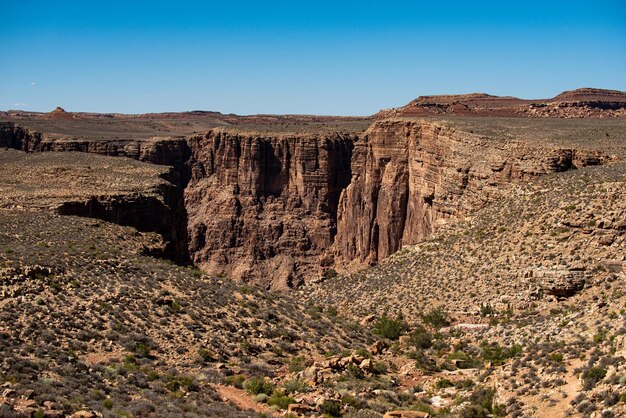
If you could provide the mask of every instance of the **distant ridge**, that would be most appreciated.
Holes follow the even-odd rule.
[[[483,93],[475,93],[455,95],[439,95],[421,96],[402,107],[382,110],[374,116],[380,117],[401,116],[422,116],[445,115],[476,116],[551,117],[615,117],[626,116],[626,92],[611,90],[591,88],[581,88],[562,93],[550,99],[522,99],[510,96],[496,96]]]

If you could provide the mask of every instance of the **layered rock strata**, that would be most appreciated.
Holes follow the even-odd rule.
[[[500,187],[506,183],[527,181],[538,175],[591,165],[601,164],[610,157],[599,151],[528,145],[523,142],[501,141],[464,132],[437,123],[406,120],[389,120],[375,123],[367,132],[364,138],[355,144],[351,169],[353,177],[348,187],[342,192],[337,215],[337,237],[334,244],[334,254],[344,263],[355,260],[361,263],[375,264],[405,245],[416,243],[430,234],[449,219],[466,216],[494,199]]]
[[[189,216],[189,247],[195,263],[211,271],[223,272],[240,279],[250,279],[269,287],[281,288],[300,284],[305,277],[318,277],[323,267],[328,267],[331,261],[324,258],[324,254],[334,241],[336,230],[336,214],[340,194],[350,181],[352,149],[357,137],[348,134],[292,135],[243,134],[227,130],[214,130],[203,136],[196,136],[188,139],[192,155],[192,179],[184,195]]]
[[[320,277],[330,268],[342,270],[376,264],[405,245],[417,243],[449,220],[466,217],[496,198],[501,187],[507,183],[528,181],[537,175],[604,163],[612,157],[601,151],[528,141],[491,138],[456,129],[443,122],[414,119],[390,119],[376,122],[363,134],[331,133],[253,133],[221,128],[186,138],[155,138],[148,140],[100,140],[51,138],[8,124],[0,124],[0,145],[30,151],[80,151],[127,157],[176,167],[177,179],[168,179],[179,187],[177,205],[171,205],[177,223],[187,222],[187,233],[170,234],[179,249],[186,246],[194,263],[211,272],[225,274],[273,288],[297,286],[304,281]],[[126,214],[125,204],[88,203],[66,205],[66,213],[94,214],[102,212],[106,220],[137,219],[132,211]]]

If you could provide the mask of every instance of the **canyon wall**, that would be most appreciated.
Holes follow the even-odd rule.
[[[227,130],[214,130],[205,135],[190,138],[192,176],[185,193],[185,200],[189,218],[189,248],[194,262],[202,268],[215,272],[222,272],[239,279],[252,280],[267,287],[281,288],[299,285],[305,278],[320,277],[323,267],[328,267],[332,261],[324,258],[325,251],[332,245],[336,231],[336,212],[340,194],[351,180],[350,161],[356,137],[346,134],[245,134]]]
[[[187,138],[156,138],[149,140],[111,140],[53,139],[13,126],[0,125],[0,144],[29,151],[81,151],[129,157],[153,163],[175,166],[177,178],[167,180],[179,186],[164,211],[156,208],[153,213],[164,221],[187,226],[184,234],[177,225],[170,233],[162,223],[138,222],[143,229],[153,229],[175,240],[178,254],[186,247],[193,262],[207,271],[226,274],[237,279],[255,282],[269,288],[296,287],[304,281],[319,278],[329,269],[347,270],[377,263],[405,245],[413,244],[428,236],[448,220],[467,216],[495,199],[503,184],[527,181],[536,176],[605,162],[609,157],[601,152],[499,138],[489,138],[458,130],[444,123],[412,119],[390,119],[376,122],[364,134],[304,134],[248,133],[221,128]],[[105,209],[102,219],[125,219],[152,216],[147,212],[123,214],[123,207]],[[98,205],[68,207],[67,213],[99,211]]]
[[[190,157],[190,151],[185,137],[156,137],[148,139],[101,139],[53,137],[18,126],[10,122],[0,122],[0,147],[17,149],[27,152],[41,152],[45,151],[66,152],[71,151],[92,153],[109,156],[127,157],[155,164],[173,166],[179,174],[176,178],[170,179],[179,183],[184,188],[189,179],[188,161]]]
[[[155,232],[161,235],[163,239],[162,243],[152,248],[145,248],[147,255],[168,259],[183,265],[188,264],[189,260],[186,211],[179,187],[174,184],[162,183],[157,189],[147,193],[142,193],[114,196],[95,195],[85,200],[70,200],[63,203],[56,208],[56,212],[62,215],[70,215],[95,218],[120,225],[131,226],[142,232]],[[177,177],[173,173],[171,177]]]
[[[337,235],[332,249],[339,265],[358,264],[376,264],[405,245],[413,244],[432,234],[438,226],[450,219],[469,215],[495,198],[498,190],[505,183],[526,181],[538,175],[601,163],[609,157],[600,152],[534,145],[521,142],[492,139],[460,131],[441,124],[402,120],[387,120],[375,123],[367,132],[363,140],[356,143],[352,160],[352,181],[341,194],[337,217]]]

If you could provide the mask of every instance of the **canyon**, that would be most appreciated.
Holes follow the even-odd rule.
[[[597,139],[582,144],[555,137],[543,142],[510,133],[527,119],[506,119],[508,126],[498,128],[503,132],[482,134],[453,119],[392,118],[375,121],[365,130],[294,132],[217,127],[204,134],[168,137],[132,138],[85,138],[40,132],[23,127],[18,121],[0,123],[0,146],[31,152],[58,151],[76,151],[131,158],[146,162],[174,167],[165,175],[171,186],[163,190],[164,205],[149,214],[142,199],[113,202],[95,195],[82,202],[66,202],[57,208],[58,213],[90,216],[158,232],[164,237],[167,256],[180,263],[191,262],[207,271],[259,284],[267,288],[285,289],[318,280],[333,271],[344,273],[378,263],[404,246],[417,243],[451,220],[462,219],[494,200],[504,184],[525,182],[539,175],[606,163],[621,157],[623,150],[603,147],[601,133],[594,124],[566,121]],[[609,126],[618,132],[622,127],[619,117]],[[559,131],[560,127],[547,124],[545,131]],[[474,127],[482,124],[464,120]]]
[[[0,378],[0,416],[139,416],[344,416],[352,418],[406,416],[600,416],[622,416],[626,413],[625,338],[626,119],[620,117],[619,94],[582,90],[559,95],[571,104],[552,106],[559,111],[501,117],[496,102],[510,103],[512,99],[480,95],[427,97],[419,103],[440,102],[447,113],[423,116],[394,115],[353,118],[260,115],[245,117],[208,112],[136,115],[72,113],[59,108],[50,113],[0,112]],[[472,109],[471,117],[457,113],[460,101]]]

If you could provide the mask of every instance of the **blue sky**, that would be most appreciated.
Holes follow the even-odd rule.
[[[596,87],[626,90],[626,1],[443,1],[379,2],[217,1],[56,1],[0,0],[0,51],[0,109],[52,110],[58,105],[69,111],[138,113],[203,109],[242,114],[267,113],[290,113],[366,115],[383,108],[403,105],[419,95],[482,92],[526,98],[552,97],[562,91],[579,87]]]

